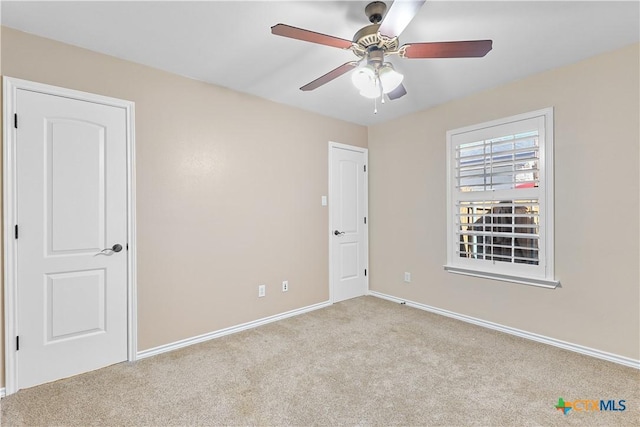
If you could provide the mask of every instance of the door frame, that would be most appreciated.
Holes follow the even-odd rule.
[[[333,224],[334,220],[332,212],[332,205],[335,195],[332,194],[333,176],[333,172],[332,149],[339,149],[348,150],[363,153],[364,157],[364,163],[367,168],[364,178],[364,214],[367,219],[367,223],[364,229],[364,237],[365,268],[369,271],[369,249],[368,245],[369,237],[368,193],[368,149],[363,147],[355,146],[329,141],[328,146],[328,179],[328,189],[329,227],[328,233],[329,251],[329,300],[331,304],[335,303],[335,297],[333,277],[333,268],[332,261],[333,257],[332,240],[332,233],[334,229]],[[369,294],[369,273],[365,277],[365,295]]]
[[[13,238],[17,217],[17,198],[16,175],[17,171],[16,152],[16,130],[14,123],[18,90],[25,90],[100,104],[124,109],[126,117],[127,183],[127,240],[129,247],[127,254],[127,361],[135,361],[137,352],[137,310],[136,257],[135,164],[135,137],[134,102],[104,96],[15,78],[3,76],[3,202],[4,294],[4,325],[5,387],[6,395],[14,393],[18,390],[17,366],[18,358],[15,339],[18,329],[17,315],[18,299],[17,266],[17,240]]]

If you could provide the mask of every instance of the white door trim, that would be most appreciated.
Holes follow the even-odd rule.
[[[367,219],[367,225],[364,230],[364,238],[365,264],[368,271],[369,269],[369,259],[368,242],[369,238],[368,227],[369,222],[368,207],[368,149],[360,147],[329,141],[328,148],[328,162],[329,166],[328,170],[329,178],[328,183],[329,227],[328,231],[329,253],[329,301],[334,304],[335,298],[332,280],[333,274],[332,257],[333,253],[331,241],[334,228],[333,224],[332,205],[334,195],[332,195],[332,183],[333,169],[331,151],[335,148],[359,152],[364,154],[364,162],[367,169],[364,179],[364,212]],[[365,276],[366,290],[367,295],[369,291],[369,274]]]
[[[127,287],[128,361],[134,361],[137,353],[136,249],[135,176],[135,150],[134,107],[133,102],[4,76],[3,81],[3,186],[4,218],[3,222],[4,238],[4,286],[5,382],[6,396],[17,392],[17,359],[15,338],[17,334],[17,309],[18,305],[17,284],[17,241],[13,238],[17,215],[16,168],[16,130],[14,126],[14,115],[16,111],[17,92],[19,89],[96,103],[125,109],[127,121],[126,129],[127,149],[127,234],[129,249],[127,253]]]

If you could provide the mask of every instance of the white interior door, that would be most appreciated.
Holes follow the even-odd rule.
[[[367,174],[366,170],[367,156],[367,150],[357,147],[352,147],[340,144],[331,143],[329,148],[330,156],[330,266],[331,298],[334,302],[365,295],[368,288],[367,268],[368,262],[367,242],[368,238],[367,213]]]
[[[16,130],[16,182],[17,266],[16,270],[17,300],[16,329],[20,339],[16,354],[17,372],[17,390],[110,365],[127,359],[127,129],[126,109],[22,89],[18,89],[16,95],[18,126]]]

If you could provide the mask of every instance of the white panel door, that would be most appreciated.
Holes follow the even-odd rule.
[[[331,223],[330,238],[331,254],[330,265],[332,301],[336,302],[366,294],[368,285],[366,276],[367,260],[366,234],[367,230],[366,219],[366,151],[355,147],[351,149],[335,144],[330,147],[330,162],[331,184],[330,195]]]
[[[20,89],[16,101],[19,124],[16,133],[16,188],[18,236],[17,243],[17,285],[18,293],[17,326],[20,347],[17,353],[17,389],[28,387],[113,364],[127,359],[127,181],[126,109]]]

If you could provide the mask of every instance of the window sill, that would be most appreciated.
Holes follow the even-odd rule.
[[[475,270],[471,270],[453,266],[445,265],[444,269],[451,273],[459,274],[476,277],[510,282],[515,283],[546,288],[550,289],[554,289],[561,286],[559,281],[545,279],[516,276],[512,276],[504,274],[494,273]]]

